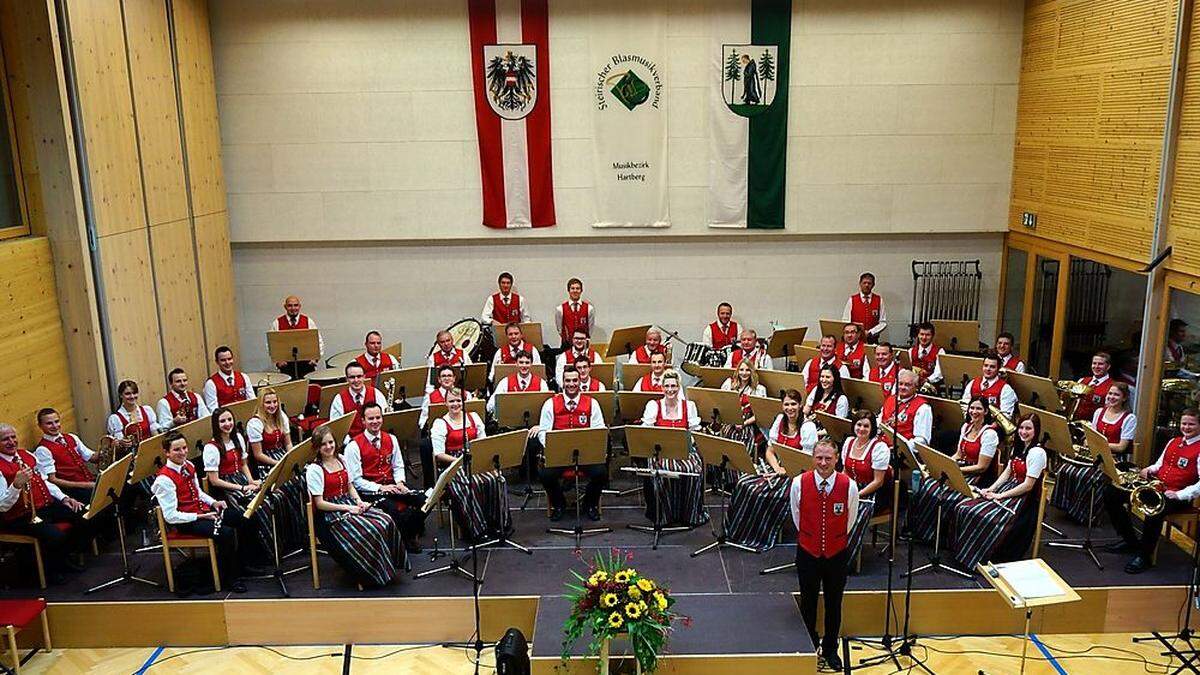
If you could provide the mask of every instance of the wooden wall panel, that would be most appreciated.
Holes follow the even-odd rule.
[[[1200,12],[1196,12],[1193,17],[1182,99],[1180,123],[1173,189],[1168,221],[1167,241],[1173,248],[1173,253],[1166,263],[1172,269],[1200,277]]]
[[[221,140],[218,120],[213,62],[207,5],[205,0],[175,0],[172,5],[174,11],[180,92],[184,120],[189,170],[189,178],[195,216],[202,216],[227,210],[221,159]]]
[[[162,346],[160,339],[155,288],[151,272],[149,243],[146,228],[102,237],[99,241],[99,250],[103,279],[102,301],[106,304],[109,323],[109,343],[115,377],[119,380],[130,379],[136,380],[147,393],[162,391],[160,384],[165,376]]]
[[[150,248],[156,271],[155,278],[161,323],[162,344],[168,370],[175,367],[183,367],[195,376],[208,372],[204,333],[200,309],[191,221],[187,218],[175,222],[150,227]],[[153,390],[158,391],[162,385],[161,380]]]
[[[222,344],[230,346],[236,353],[240,352],[238,342],[236,297],[233,282],[228,220],[227,212],[222,211],[216,213],[196,216],[195,229],[202,295],[204,305],[206,338],[210,353]]]

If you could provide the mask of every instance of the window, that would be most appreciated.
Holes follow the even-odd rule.
[[[0,52],[0,96],[3,100],[3,113],[0,117],[0,174],[0,240],[30,234],[30,228],[26,210],[17,144],[15,140],[12,106],[5,63]]]

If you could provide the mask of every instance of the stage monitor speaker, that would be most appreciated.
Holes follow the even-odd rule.
[[[501,675],[529,675],[531,666],[528,651],[528,643],[522,632],[516,628],[509,628],[496,646],[496,674]]]

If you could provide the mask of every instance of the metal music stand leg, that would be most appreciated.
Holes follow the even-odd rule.
[[[942,563],[940,553],[940,539],[942,519],[943,502],[939,498],[936,516],[934,547],[927,564],[902,573],[901,577],[915,576],[924,572],[932,572],[945,571],[966,579],[973,579],[972,575],[966,573],[949,565]],[[910,536],[916,536],[910,532]]]
[[[524,553],[528,555],[532,555],[533,551],[519,543],[511,540],[505,532],[502,523],[497,534],[494,538],[481,543],[475,544],[474,548],[481,548],[493,546],[506,546]],[[502,472],[499,472],[501,486],[498,491],[498,498],[501,502],[500,508],[502,513],[507,514],[508,510],[507,497],[507,482],[504,478]]]
[[[690,557],[696,557],[714,549],[718,550],[724,547],[730,547],[753,553],[760,554],[761,550],[728,540],[727,522],[728,502],[730,491],[721,490],[722,498],[722,514],[721,523],[718,530],[714,528],[714,541],[692,552]],[[724,483],[727,479],[725,475],[728,460],[726,456],[718,468],[718,474],[720,482]]]
[[[453,515],[451,515],[449,528],[450,532],[450,547],[448,552],[436,551],[436,537],[435,541],[435,551],[430,553],[431,560],[435,560],[439,557],[445,556],[448,561],[445,565],[419,572],[413,575],[414,580],[446,572],[452,572],[474,582],[483,583],[481,579],[463,566],[463,562],[468,558],[474,559],[477,554],[477,546],[473,545],[465,551],[461,559],[456,555],[456,549]]]
[[[574,528],[548,527],[546,531],[550,533],[559,534],[573,537],[575,543],[574,550],[581,550],[581,541],[583,536],[612,532],[612,528],[603,526],[588,528],[583,528],[581,508],[582,498],[580,490],[580,466],[578,462],[578,451],[576,450],[573,466],[574,470],[575,514],[575,523]]]
[[[1094,518],[1094,508],[1096,492],[1096,486],[1094,482],[1089,489],[1088,513],[1084,538],[1079,542],[1067,541],[1046,542],[1046,546],[1051,547],[1078,550],[1088,555],[1099,570],[1103,570],[1104,566],[1098,559],[1095,553],[1092,538]]]
[[[114,515],[117,524],[118,538],[122,559],[122,571],[120,575],[110,580],[90,588],[84,591],[85,595],[89,594],[124,583],[135,582],[157,587],[162,586],[157,582],[136,576],[135,570],[131,568],[126,542],[126,533],[118,499],[113,499]]]
[[[1186,600],[1186,610],[1181,629],[1177,633],[1165,634],[1153,630],[1148,637],[1135,636],[1131,639],[1133,643],[1150,642],[1159,642],[1165,649],[1160,655],[1172,657],[1172,663],[1175,658],[1180,659],[1180,665],[1172,671],[1172,675],[1186,671],[1200,674],[1200,650],[1193,642],[1197,632],[1191,628],[1192,606],[1198,599],[1197,594],[1200,590],[1200,538],[1193,543]],[[1184,650],[1174,644],[1175,640],[1183,640],[1187,646]],[[1193,522],[1200,526],[1200,512],[1197,512]]]
[[[627,525],[629,529],[653,534],[652,545],[652,550],[656,550],[662,535],[666,533],[683,532],[691,530],[690,526],[668,526],[663,523],[663,515],[666,500],[664,494],[662,478],[658,468],[659,454],[657,447],[655,457],[649,462],[652,473],[652,484],[655,495],[654,499],[655,517],[651,526],[636,524]]]
[[[270,574],[246,577],[247,580],[276,580],[279,586],[282,594],[285,598],[290,598],[290,592],[287,586],[285,577],[310,569],[310,565],[306,565],[285,571],[282,566],[282,561],[286,556],[281,556],[277,528],[277,517],[273,508],[270,514],[271,520],[273,547],[274,569]]]

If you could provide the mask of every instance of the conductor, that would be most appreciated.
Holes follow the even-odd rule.
[[[541,409],[538,425],[529,429],[528,453],[540,453],[544,448],[546,432],[550,430],[601,428],[605,426],[602,411],[598,401],[580,391],[580,377],[574,366],[568,365],[564,370],[561,384],[563,391],[546,400]],[[607,470],[604,464],[580,465],[580,470],[587,476],[587,485],[582,506],[584,511],[591,520],[600,521],[598,506],[601,493],[607,482]],[[568,470],[567,466],[541,469],[541,479],[551,508],[550,517],[551,521],[560,521],[564,514],[566,505],[562,484],[563,474]]]

